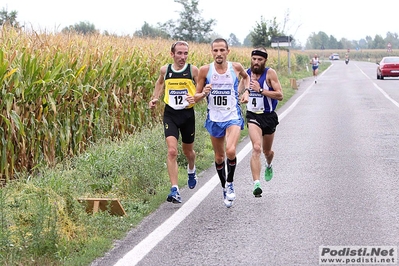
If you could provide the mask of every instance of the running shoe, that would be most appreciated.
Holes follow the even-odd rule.
[[[266,181],[270,181],[272,179],[273,175],[273,169],[271,165],[268,167],[266,167],[265,172],[265,179]]]
[[[197,183],[197,177],[195,172],[193,173],[189,173],[188,176],[188,180],[187,182],[188,186],[190,189],[194,189]]]
[[[262,197],[262,190],[260,184],[260,182],[256,182],[254,185],[253,194],[256,197]]]
[[[223,193],[224,203],[227,208],[230,208],[232,206],[233,202],[233,201],[228,200],[226,196],[227,189],[223,188]]]
[[[180,203],[182,202],[180,194],[177,188],[175,187],[173,187],[169,190],[171,191],[167,198],[168,203],[169,202],[176,203]]]
[[[232,182],[230,183],[226,183],[226,199],[230,201],[234,201],[236,197],[234,187]]]

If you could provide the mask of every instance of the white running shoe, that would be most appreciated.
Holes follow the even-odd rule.
[[[226,199],[230,201],[234,201],[236,197],[234,187],[232,182],[230,183],[226,183]]]
[[[233,201],[231,201],[226,198],[226,193],[227,191],[224,187],[223,189],[223,193],[224,203],[227,208],[229,208],[233,205]]]

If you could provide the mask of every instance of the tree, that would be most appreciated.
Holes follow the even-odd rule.
[[[257,21],[257,23],[251,34],[251,36],[252,46],[255,47],[259,46],[270,47],[271,45],[271,39],[277,36],[284,35],[279,31],[277,22],[275,17],[273,20],[269,20],[268,22],[264,20],[263,16],[261,16],[261,20],[259,24]],[[268,27],[268,23],[270,24]]]
[[[201,12],[198,8],[198,0],[193,0],[189,1],[185,0],[174,0],[174,2],[178,3],[183,5],[184,10],[179,13],[180,17],[177,21],[170,20],[160,26],[163,31],[168,33],[173,39],[179,40],[192,41],[200,43],[210,43],[210,35],[212,31],[212,27],[215,21],[214,18],[206,21],[201,17]]]
[[[230,47],[231,46],[241,46],[241,44],[235,34],[231,33],[230,36],[227,41]]]
[[[366,39],[360,39],[357,44],[356,47],[357,48],[362,49],[366,49],[367,47],[367,43]]]
[[[170,37],[170,35],[166,32],[159,28],[156,28],[151,26],[146,22],[144,22],[144,24],[141,28],[141,30],[135,32],[133,36],[142,37],[156,38],[159,37],[165,39],[171,38]]]
[[[11,11],[9,14],[7,9],[3,8],[0,12],[0,25],[9,25],[12,27],[19,28],[19,22],[16,20],[18,12],[16,11]]]
[[[345,38],[341,38],[340,42],[341,46],[340,49],[350,49],[354,48],[352,46],[352,42],[349,40]]]
[[[397,48],[399,47],[399,43],[398,34],[396,33],[387,32],[386,37],[384,40],[385,40],[386,44],[391,43],[392,47]]]
[[[334,36],[330,35],[329,38],[328,45],[327,49],[337,49],[339,45],[338,42],[338,41]]]
[[[372,37],[370,36],[366,36],[367,47],[365,48],[369,49],[372,49],[373,41]]]
[[[316,34],[314,33],[309,37],[306,44],[306,48],[311,49],[328,49],[329,39],[328,35],[324,32],[320,31],[320,32]]]
[[[62,31],[63,33],[74,32],[86,35],[90,34],[94,34],[98,33],[98,30],[96,30],[94,24],[87,22],[81,22],[78,24],[73,25],[75,26],[70,25],[69,27],[65,27]]]
[[[290,34],[291,42],[291,47],[299,49],[301,49],[303,45],[299,40],[299,42],[295,39],[294,35],[295,36],[298,30],[301,26],[302,24],[297,25],[291,24],[291,26],[289,25],[290,19],[290,11],[291,10],[287,9],[284,15],[284,19],[282,28],[281,32],[284,33],[288,31],[293,27],[295,27],[295,30],[293,34]],[[289,34],[284,34],[284,36],[287,36]]]
[[[343,38],[339,41],[336,40],[334,36],[330,35],[327,39],[325,32],[320,32],[316,34],[314,33],[308,37],[306,45],[306,49],[322,49],[323,47],[326,49],[354,49],[352,48],[361,49],[386,49],[389,42],[394,50],[399,48],[399,37],[398,33],[387,32],[385,39],[380,35],[375,35],[374,40],[371,36],[367,36],[359,40],[351,40]],[[328,41],[326,42],[326,38]]]
[[[248,47],[253,47],[252,42],[252,36],[253,32],[250,32],[245,38],[243,42],[243,46]]]
[[[386,49],[386,44],[387,44],[382,37],[382,36],[377,34],[374,39],[373,44],[372,50],[373,49]]]

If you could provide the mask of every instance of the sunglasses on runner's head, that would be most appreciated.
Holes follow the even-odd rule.
[[[176,41],[176,42],[172,44],[171,49],[173,52],[174,50],[176,45],[181,44],[186,45],[188,47],[189,46],[187,42],[183,41]]]

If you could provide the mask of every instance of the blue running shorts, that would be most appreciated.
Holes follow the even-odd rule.
[[[212,137],[220,138],[225,136],[227,128],[233,125],[239,125],[242,131],[244,128],[244,121],[241,117],[241,119],[237,119],[231,120],[224,122],[214,122],[208,119],[206,120],[204,125],[207,130]]]

